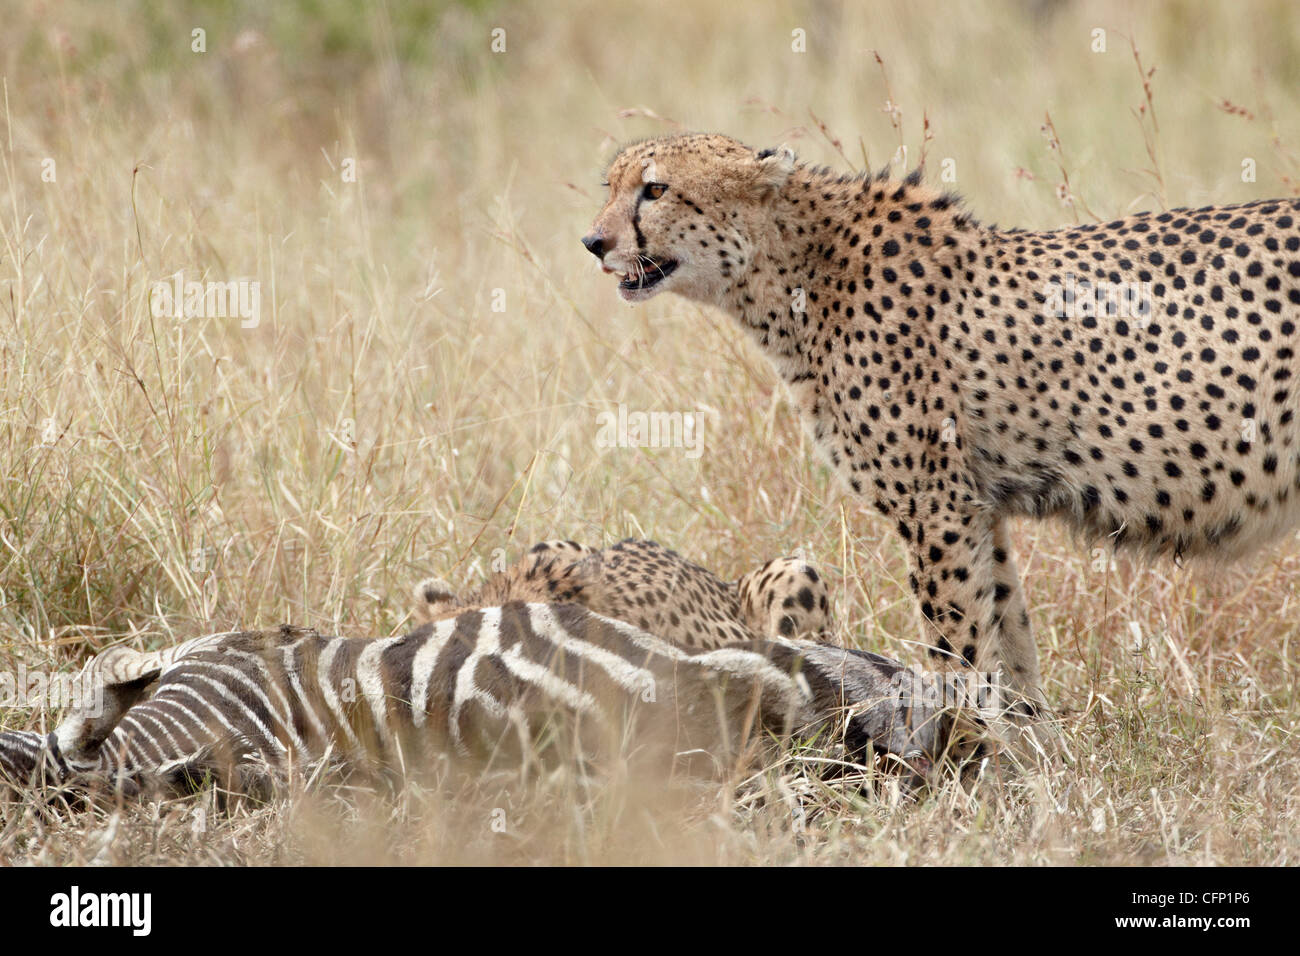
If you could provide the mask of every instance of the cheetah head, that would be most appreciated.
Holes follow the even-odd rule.
[[[608,199],[582,244],[599,259],[605,272],[618,274],[620,296],[631,302],[646,300],[663,290],[716,305],[751,267],[763,214],[794,167],[794,155],[789,149],[757,151],[731,138],[714,134],[686,134],[649,140],[627,146],[615,157],[607,172]]]

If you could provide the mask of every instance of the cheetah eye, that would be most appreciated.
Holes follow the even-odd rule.
[[[651,200],[655,200],[662,197],[666,192],[668,188],[665,184],[651,182],[645,185],[642,194],[644,199]]]

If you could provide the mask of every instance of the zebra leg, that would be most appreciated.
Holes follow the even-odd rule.
[[[116,647],[97,655],[84,668],[76,680],[79,698],[54,731],[61,754],[75,762],[95,761],[101,745],[118,725],[124,714],[147,694],[172,654],[167,652],[148,654],[124,647]]]
[[[6,790],[21,791],[31,788],[36,783],[46,749],[46,737],[40,733],[29,731],[0,731],[0,784],[7,785]]]
[[[55,731],[61,754],[73,763],[88,763],[96,760],[99,748],[117,726],[127,711],[149,696],[163,670],[179,660],[211,646],[227,635],[215,634],[196,638],[155,652],[143,652],[125,647],[113,647],[90,660],[75,681],[79,697]]]
[[[101,769],[99,749],[129,709],[145,697],[164,666],[185,647],[197,642],[186,643],[151,655],[123,647],[112,648],[92,658],[75,680],[76,699],[54,733],[47,736],[33,731],[0,731],[0,781],[21,789],[39,788],[48,783],[65,784],[82,773]]]
[[[0,732],[0,796],[15,797],[24,794],[39,794],[50,797],[60,794],[71,794],[78,797],[98,792],[113,791],[129,797],[138,796],[141,790],[139,780],[133,775],[118,773],[106,773],[98,763],[84,764],[69,761],[61,751],[56,735],[27,731]]]

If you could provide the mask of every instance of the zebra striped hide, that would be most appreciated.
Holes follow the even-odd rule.
[[[876,655],[805,642],[760,641],[708,651],[680,649],[630,625],[595,614],[577,604],[511,604],[468,611],[387,640],[329,637],[301,628],[208,635],[152,654],[116,647],[91,660],[86,669],[104,687],[103,706],[72,711],[51,735],[20,731],[0,732],[0,777],[18,790],[47,786],[176,786],[208,775],[235,792],[260,792],[311,771],[323,761],[408,775],[444,755],[490,763],[597,757],[612,750],[658,761],[704,752],[720,767],[731,766],[758,738],[821,734],[821,740],[842,739],[850,757],[863,757],[869,746],[927,767],[946,731],[942,713],[901,700],[896,678],[903,666]]]

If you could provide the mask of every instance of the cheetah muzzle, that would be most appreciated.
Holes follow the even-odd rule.
[[[630,300],[648,298],[648,295],[636,295],[653,290],[676,270],[678,263],[672,259],[658,260],[649,256],[641,255],[637,261],[635,272],[628,274],[622,274],[618,287],[624,298]]]

